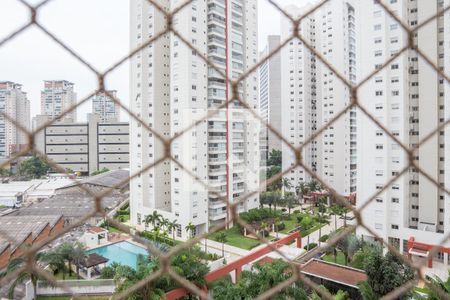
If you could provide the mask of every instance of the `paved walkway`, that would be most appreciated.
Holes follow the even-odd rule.
[[[247,250],[225,244],[224,249],[225,256],[228,261],[232,261],[238,258],[246,255],[250,252],[254,251],[266,245],[262,244],[250,250]],[[215,253],[222,256],[222,244],[216,241],[208,239],[207,242],[208,253]],[[302,237],[302,245],[304,246],[308,244],[308,238],[310,243],[319,243],[319,230],[316,230],[308,236]],[[321,231],[321,235],[329,234],[335,230],[334,214],[330,218],[330,224],[325,225]],[[337,228],[341,228],[344,224],[344,220],[337,217]],[[281,238],[288,236],[288,234],[278,233],[278,237]],[[200,242],[201,249],[204,249],[204,240]],[[354,220],[351,221],[347,220],[347,224],[349,225],[354,223]],[[271,233],[272,236],[276,236],[276,233]],[[350,212],[347,216],[348,217],[352,215]]]

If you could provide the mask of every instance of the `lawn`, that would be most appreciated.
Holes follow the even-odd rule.
[[[297,216],[300,214],[291,214],[291,215],[290,219],[285,220],[281,221],[286,225],[285,229],[284,229],[279,232],[286,234],[288,234],[289,231],[299,226],[297,222]],[[302,229],[301,234],[302,236],[306,236],[324,226],[324,223],[321,227],[319,224],[315,223],[314,224],[310,229],[303,231]]]
[[[297,223],[297,219],[296,218],[298,214],[291,213],[290,219],[282,220],[282,222],[286,225],[285,229],[284,229],[279,232],[286,234],[291,230],[299,226]]]
[[[345,265],[345,258],[342,252],[339,251],[337,254],[336,261],[336,263],[341,265]],[[325,261],[334,263],[334,256],[333,254],[329,254],[322,257],[323,260]]]
[[[262,243],[258,240],[253,239],[245,237],[241,234],[237,226],[235,226],[227,230],[224,230],[216,232],[210,235],[209,238],[216,241],[217,239],[217,235],[221,232],[225,232],[228,242],[227,240],[226,244],[247,250],[249,250],[261,244]]]
[[[317,224],[315,225],[309,229],[304,231],[302,229],[301,232],[301,237],[306,236],[318,230],[322,227],[326,225],[324,224]]]
[[[70,277],[69,275],[68,269],[65,274],[65,280],[73,280],[84,279],[82,278],[78,278],[75,272],[74,271]],[[63,274],[62,272],[59,272],[53,276],[58,280],[63,280]]]

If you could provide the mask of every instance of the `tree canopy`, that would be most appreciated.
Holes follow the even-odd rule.
[[[384,255],[380,247],[375,247],[370,253],[368,257],[365,259],[364,268],[368,277],[367,282],[361,283],[360,286],[362,295],[366,299],[371,299],[373,298],[378,299],[404,284],[414,278],[414,273],[413,269],[406,265],[395,255],[389,252]],[[409,295],[405,295],[400,299],[407,299]]]
[[[45,160],[37,156],[33,156],[21,162],[19,166],[19,173],[20,175],[29,177],[34,178],[39,178],[47,174],[52,168],[49,163]]]
[[[269,153],[269,157],[267,161],[267,165],[270,166],[279,166],[281,169],[282,161],[282,152],[279,150],[274,149]]]

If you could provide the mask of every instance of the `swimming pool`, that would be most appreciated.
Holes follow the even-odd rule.
[[[109,265],[115,262],[123,265],[127,265],[135,269],[137,268],[137,260],[139,255],[143,255],[144,257],[148,257],[148,253],[146,249],[126,241],[122,241],[120,242],[104,246],[87,251],[88,254],[95,253],[109,259],[107,264]]]

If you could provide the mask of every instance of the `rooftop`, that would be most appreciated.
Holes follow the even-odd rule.
[[[19,216],[13,216],[9,215],[0,217],[0,232],[4,233],[4,236],[2,240],[0,240],[0,249],[3,242],[13,242],[13,247],[17,246],[31,234],[33,239],[37,237],[47,225],[53,226],[63,217],[60,215],[34,216],[21,217]]]
[[[90,253],[85,260],[81,261],[81,265],[88,268],[99,265],[99,264],[103,264],[109,261],[108,259],[96,253]]]
[[[315,259],[311,259],[302,267],[301,272],[306,275],[308,275],[330,281],[340,284],[356,288],[358,283],[363,281],[367,281],[367,276],[364,271],[353,268],[332,263],[321,260]]]
[[[53,196],[40,202],[31,204],[30,206],[21,208],[9,215],[14,216],[37,216],[60,215],[64,215],[64,217],[69,218],[83,217],[92,212],[95,207],[95,202],[93,197],[84,193],[61,193]],[[123,201],[128,195],[116,192],[102,198],[102,205],[104,209],[109,210],[113,208]]]
[[[129,170],[117,169],[119,170],[114,170],[103,173],[83,179],[78,181],[78,183],[73,182],[67,185],[66,187],[74,186],[82,184],[95,185],[112,188],[112,187],[116,187],[121,188],[129,183],[127,182],[123,183],[129,176]]]

